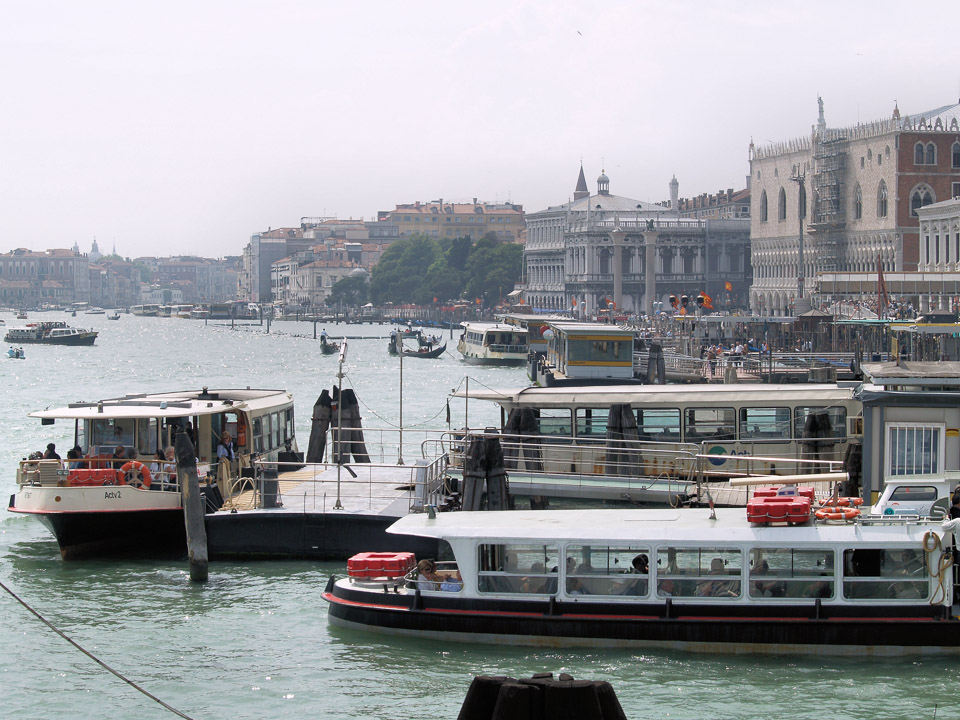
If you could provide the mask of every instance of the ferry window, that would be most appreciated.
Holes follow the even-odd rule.
[[[802,437],[806,421],[807,416],[814,412],[826,412],[828,419],[829,417],[833,437],[840,439],[844,439],[847,434],[846,421],[846,408],[837,406],[831,407],[796,407],[794,412],[795,426],[795,437]]]
[[[791,438],[790,410],[786,407],[768,408],[746,407],[740,409],[740,440],[782,440]]]
[[[105,455],[112,454],[117,445],[122,445],[128,448],[133,446],[135,419],[106,419],[91,421],[90,447],[98,446],[98,454]]]
[[[139,455],[153,456],[157,450],[158,427],[156,418],[145,418],[137,420],[137,447]]]
[[[924,474],[937,473],[943,465],[943,439],[944,425],[911,425],[892,423],[886,425],[887,443],[887,474],[891,476],[909,474]]]
[[[559,563],[558,547],[554,545],[522,544],[512,544],[483,544],[479,546],[478,569],[478,588],[480,592],[501,593],[556,594]]]
[[[568,361],[571,363],[600,361],[605,362],[632,362],[632,341],[598,340],[589,340],[569,339]]]
[[[561,438],[569,438],[572,434],[572,426],[571,411],[568,409],[551,409],[547,408],[538,410],[539,418],[539,435]]]
[[[929,597],[930,585],[922,551],[918,549],[863,548],[844,550],[844,566],[843,597],[850,599],[878,599],[925,600]]]
[[[649,560],[651,553],[648,547],[636,546],[618,547],[617,546],[568,546],[566,550],[566,567],[565,588],[568,595],[602,595],[647,596],[649,589]]]
[[[679,441],[680,437],[680,410],[676,408],[639,408],[637,412],[637,421],[639,437],[644,440],[672,442]]]
[[[284,442],[292,440],[295,434],[294,411],[292,407],[285,410],[286,423],[284,433]]]
[[[684,432],[685,440],[689,442],[710,441],[735,441],[736,413],[735,408],[686,408],[684,415]]]
[[[577,438],[604,440],[606,436],[609,413],[609,408],[576,408],[576,422]]]
[[[738,549],[701,547],[689,548],[665,547],[657,550],[657,594],[661,597],[739,597],[741,593],[742,552]]]
[[[834,551],[829,549],[817,550],[796,550],[789,548],[756,548],[751,551],[749,594],[751,598],[832,598],[834,594]]]
[[[263,452],[263,422],[261,417],[256,417],[252,419],[253,443],[253,452],[258,453]]]
[[[281,435],[280,418],[279,413],[272,413],[271,417],[273,433],[273,439],[271,448],[275,448],[280,447],[281,443],[280,439]]]
[[[931,486],[900,486],[895,489],[891,495],[890,501],[935,501],[938,497],[938,493],[935,487]]]

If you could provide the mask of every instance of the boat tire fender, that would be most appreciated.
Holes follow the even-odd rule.
[[[151,475],[149,470],[146,465],[138,461],[129,461],[120,468],[120,473],[119,480],[120,484],[125,484],[137,488],[149,489],[151,485]]]

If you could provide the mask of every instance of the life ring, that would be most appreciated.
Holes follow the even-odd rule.
[[[819,500],[819,504],[822,506],[831,507],[840,507],[859,506],[863,504],[863,499],[859,497],[840,497],[835,500],[831,498],[823,499]]]
[[[856,508],[843,508],[830,506],[832,507],[817,509],[814,514],[818,520],[850,520],[860,515],[860,510]]]
[[[129,461],[120,468],[119,475],[119,480],[120,484],[126,484],[136,488],[150,489],[151,483],[151,475],[147,466],[138,461]]]

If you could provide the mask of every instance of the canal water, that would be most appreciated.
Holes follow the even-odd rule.
[[[454,719],[474,674],[525,676],[544,671],[611,681],[629,718],[957,718],[959,663],[934,659],[881,660],[707,656],[655,651],[528,649],[384,638],[373,634],[329,628],[321,592],[329,575],[344,573],[343,563],[304,562],[212,563],[207,585],[190,584],[184,562],[112,561],[62,562],[50,534],[36,520],[4,512],[0,522],[0,581],[75,642],[138,686],[191,718],[235,720],[321,717]],[[280,322],[270,327],[189,320],[77,315],[46,313],[30,319],[60,320],[102,331],[94,348],[26,347],[27,360],[3,359],[4,404],[0,416],[0,490],[5,498],[14,492],[16,461],[54,441],[63,456],[70,443],[69,430],[62,425],[44,426],[25,415],[32,410],[136,392],[155,392],[193,387],[263,387],[288,389],[295,395],[299,448],[306,449],[311,408],[320,391],[336,384],[337,357],[319,354],[312,324]],[[37,718],[68,716],[74,720],[176,717],[172,712],[113,675],[48,628],[7,593],[0,591],[0,704],[4,717]],[[516,387],[526,383],[523,369],[477,368],[461,363],[446,330],[450,353],[436,360],[403,361],[403,427],[446,428],[447,395],[469,379],[471,386]],[[326,325],[330,337],[350,336],[344,382],[358,393],[365,428],[399,425],[400,361],[386,353],[387,326]],[[498,409],[470,403],[470,425],[497,424]],[[461,400],[450,405],[451,425],[462,426],[465,409]],[[19,324],[9,312],[2,315],[8,326]]]

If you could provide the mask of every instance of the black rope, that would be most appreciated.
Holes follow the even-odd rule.
[[[25,608],[58,635],[109,672],[174,714],[186,720],[192,720],[192,718],[161,700],[137,684],[109,666],[84,648],[51,623],[2,582],[0,582],[0,587],[4,590]]]

